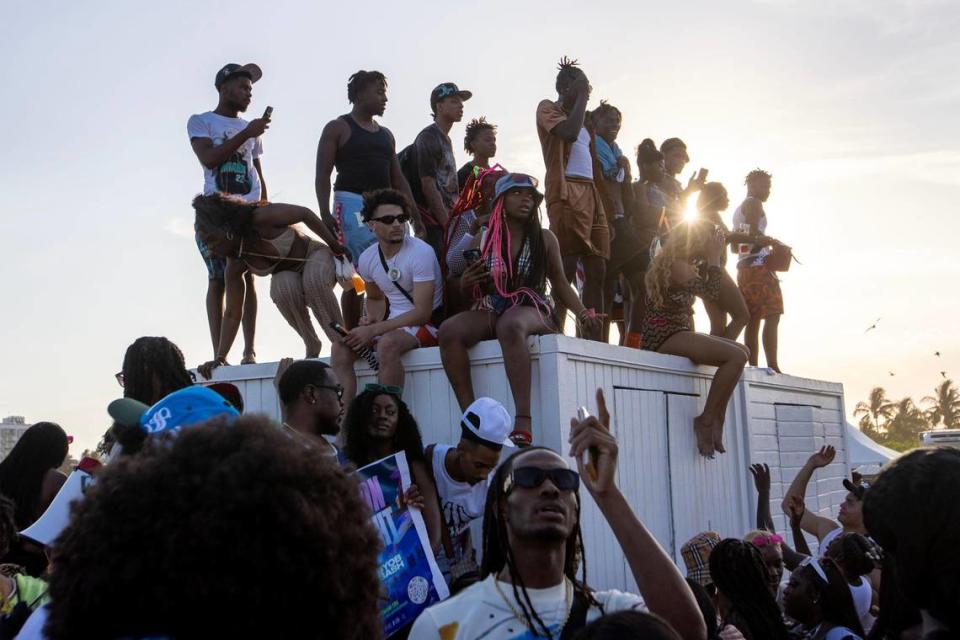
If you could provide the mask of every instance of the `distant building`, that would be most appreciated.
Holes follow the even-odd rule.
[[[32,425],[26,424],[24,416],[9,416],[4,418],[0,423],[0,460],[4,459],[9,454],[25,431]]]

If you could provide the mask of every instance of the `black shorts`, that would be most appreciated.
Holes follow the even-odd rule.
[[[614,220],[611,224],[613,232],[613,238],[611,242],[610,257],[607,268],[607,277],[613,277],[621,274],[642,273],[646,271],[649,265],[650,257],[649,247],[642,243],[634,226],[628,218],[621,217]]]

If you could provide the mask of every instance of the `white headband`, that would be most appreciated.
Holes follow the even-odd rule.
[[[823,568],[819,561],[809,556],[806,560],[801,563],[801,566],[810,566],[814,569],[817,574],[825,583],[829,584],[829,581]]]

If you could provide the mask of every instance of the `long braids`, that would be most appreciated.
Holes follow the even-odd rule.
[[[527,447],[509,456],[496,470],[489,486],[484,510],[482,543],[483,555],[481,567],[481,579],[493,575],[495,580],[505,566],[509,572],[514,599],[520,606],[528,627],[535,636],[551,638],[552,634],[534,607],[517,565],[509,539],[506,522],[501,513],[501,506],[508,496],[504,488],[506,478],[512,471],[516,458],[526,453],[539,450],[553,451],[545,447]],[[582,531],[580,525],[580,497],[576,494],[576,523],[565,544],[564,575],[571,582],[575,594],[579,594],[591,606],[603,609],[587,585],[587,570]],[[582,570],[582,579],[577,579],[577,573]]]
[[[193,385],[194,380],[185,366],[185,361],[182,351],[173,343],[165,337],[141,337],[132,343],[126,351],[123,362],[124,396],[151,405],[172,392]]]
[[[483,184],[485,180],[501,177],[508,173],[499,163],[490,168],[476,167],[474,173],[471,175],[450,211],[447,224],[444,231],[443,246],[441,256],[445,257],[449,249],[452,234],[457,227],[462,216],[471,209],[475,211],[484,203]],[[447,274],[447,261],[443,258],[441,265],[445,278]]]
[[[252,220],[253,212],[266,202],[256,202],[248,203],[236,197],[219,193],[215,193],[207,195],[199,195],[194,198],[192,205],[195,210],[195,230],[205,232],[213,232],[218,231],[241,238],[249,236],[253,233],[253,224]]]
[[[731,609],[727,616],[728,622],[731,618],[752,639],[786,640],[787,632],[778,606],[769,586],[767,570],[759,551],[752,543],[730,538],[721,541],[710,553],[709,564],[711,577],[718,590],[731,602]]]

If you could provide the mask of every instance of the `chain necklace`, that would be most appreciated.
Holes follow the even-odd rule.
[[[494,587],[514,617],[528,628],[530,632],[539,638],[539,633],[531,624],[524,615],[515,608],[511,601],[501,589],[498,578],[494,575]],[[572,609],[571,604],[573,587],[568,578],[564,575],[565,599],[565,614],[558,627],[561,633],[567,622],[571,614]],[[551,639],[554,637],[553,633],[548,631]]]

